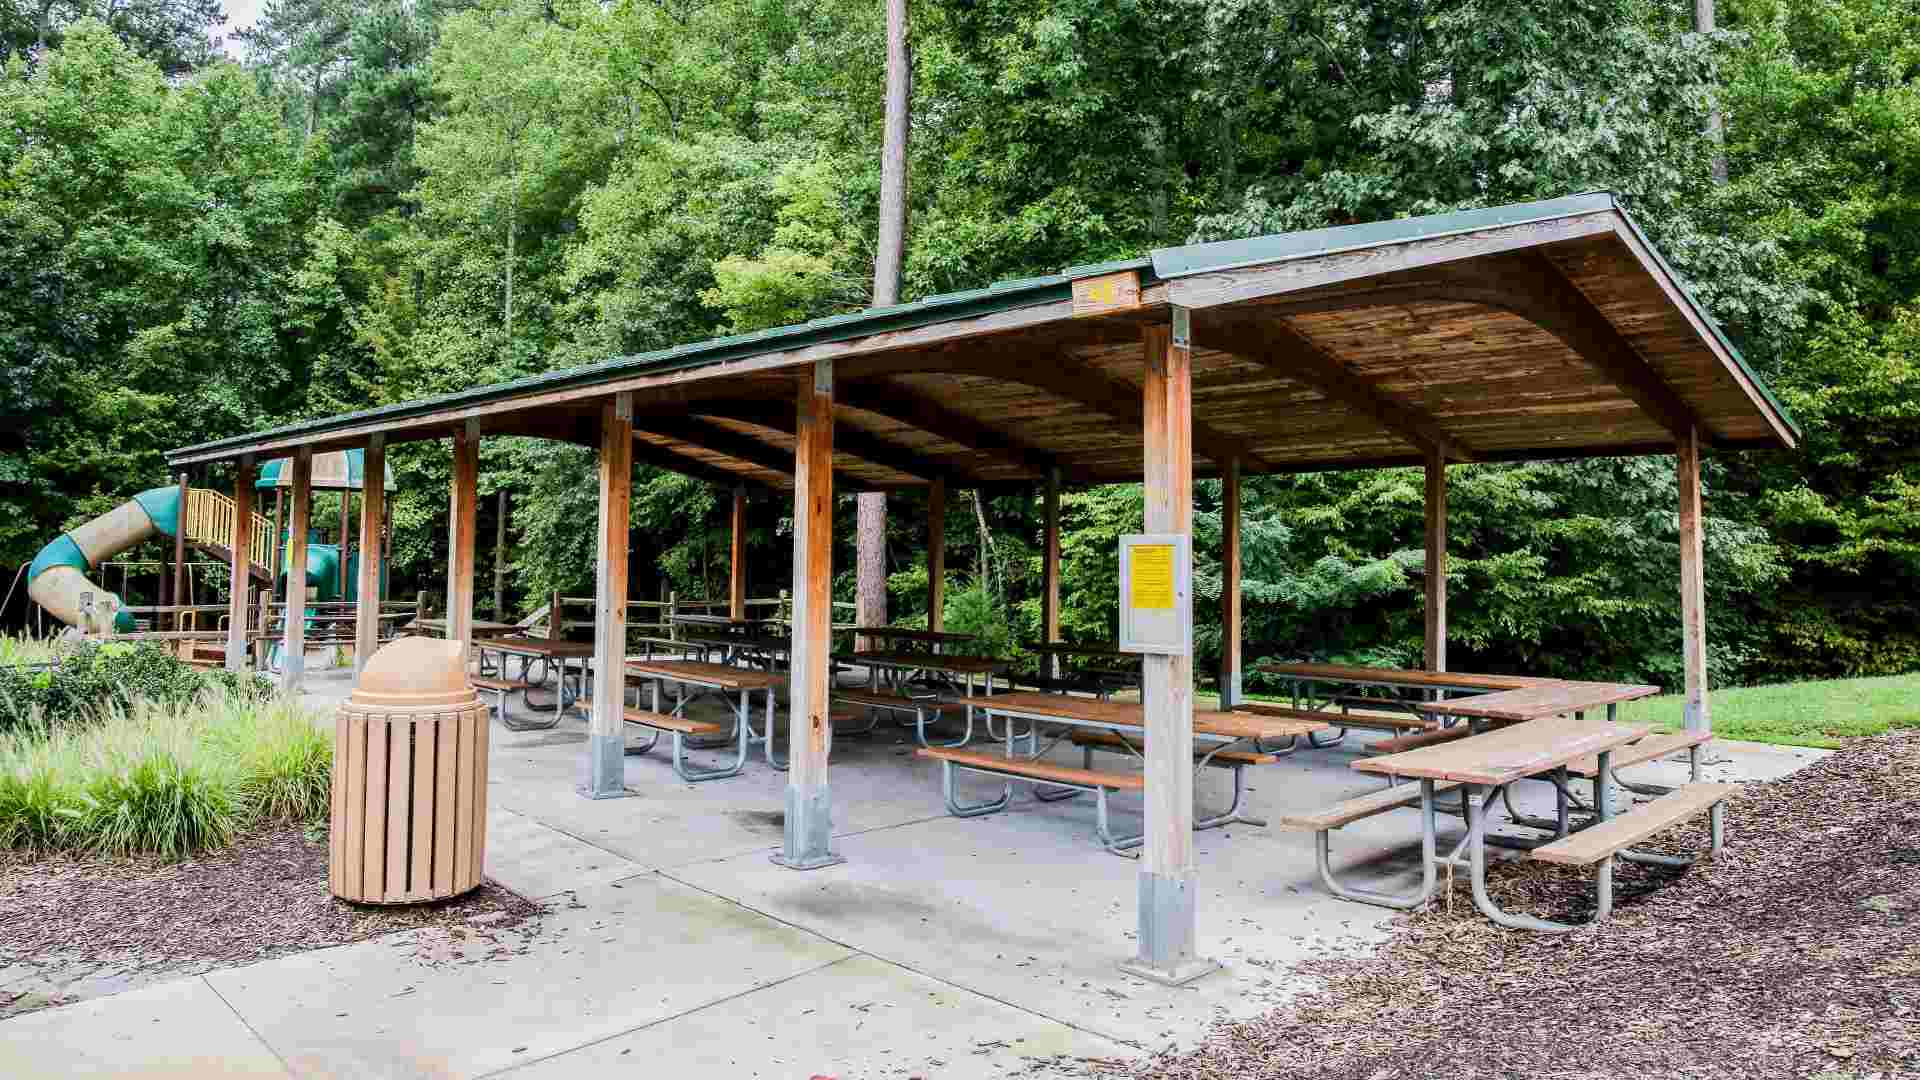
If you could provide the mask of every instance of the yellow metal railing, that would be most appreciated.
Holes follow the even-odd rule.
[[[190,488],[183,516],[183,526],[186,538],[191,542],[212,544],[231,549],[234,537],[236,506],[232,498],[211,489]],[[264,567],[271,566],[274,544],[271,521],[255,512],[252,516],[248,557],[253,564]]]

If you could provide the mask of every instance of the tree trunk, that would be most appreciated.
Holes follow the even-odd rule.
[[[880,204],[872,302],[878,308],[898,303],[905,242],[908,138],[910,120],[911,60],[908,42],[908,0],[887,0],[887,79]],[[886,508],[884,492],[869,492],[858,495],[856,618],[861,625],[879,626],[887,623],[886,566]]]
[[[514,197],[510,203],[507,236],[505,276],[504,319],[505,340],[510,352],[513,337],[513,299],[514,269],[517,239],[517,206],[518,182],[516,177]]]
[[[1728,163],[1724,148],[1724,121],[1716,94],[1710,104],[1707,125],[1707,134],[1715,146],[1711,166],[1711,174],[1715,185],[1725,185],[1729,178]],[[1695,27],[1697,32],[1704,34],[1712,33],[1716,28],[1715,0],[1695,0]]]

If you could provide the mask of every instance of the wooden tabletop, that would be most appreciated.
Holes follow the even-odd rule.
[[[1533,720],[1462,739],[1354,762],[1352,767],[1360,771],[1420,779],[1448,780],[1462,783],[1500,785],[1538,774],[1603,751],[1610,751],[1646,735],[1649,727],[1557,717]]]
[[[1491,691],[1514,690],[1554,683],[1556,680],[1535,677],[1457,672],[1434,672],[1421,670],[1320,663],[1272,663],[1259,666],[1257,670],[1270,674],[1300,679],[1359,683],[1419,688],[1470,689]]]
[[[1413,707],[1424,713],[1511,721],[1524,721],[1601,708],[1609,704],[1652,696],[1660,692],[1658,687],[1646,685],[1567,681],[1558,681],[1541,685],[1446,701],[1413,703]]]
[[[833,659],[846,663],[937,671],[959,674],[997,673],[1007,666],[1007,662],[989,658],[920,653],[856,652],[849,654],[836,654]]]
[[[553,659],[587,658],[593,656],[594,648],[593,643],[556,640],[520,635],[476,638],[472,643],[474,648]]]
[[[1028,692],[1012,692],[968,699],[973,706],[989,712],[1060,721],[1064,723],[1140,729],[1145,727],[1144,707],[1137,703],[1109,702],[1065,695]],[[1251,738],[1282,738],[1331,729],[1331,723],[1278,718],[1237,711],[1195,710],[1193,730],[1197,733],[1238,739]]]
[[[965,643],[977,640],[977,635],[911,628],[889,627],[856,627],[853,632],[863,636],[916,641],[939,644],[954,643]]]
[[[764,619],[735,619],[729,616],[690,614],[673,615],[670,621],[680,624],[728,628],[743,628],[758,627],[773,621]]]
[[[765,689],[786,683],[784,677],[755,670],[698,661],[630,659],[626,662],[626,671],[637,676],[690,683],[732,691]]]

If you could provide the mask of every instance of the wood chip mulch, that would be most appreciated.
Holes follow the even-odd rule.
[[[467,928],[464,932],[489,936],[532,933],[543,908],[490,882],[473,892],[441,903],[386,907],[352,905],[335,899],[328,891],[327,845],[298,826],[279,826],[240,838],[227,850],[179,862],[38,855],[0,851],[0,1018],[174,978],[421,927]]]
[[[1562,936],[1500,930],[1474,911],[1463,873],[1444,902],[1399,920],[1389,941],[1371,957],[1306,964],[1317,988],[1260,1019],[1220,1025],[1197,1049],[1136,1062],[1095,1064],[1097,1075],[1176,1080],[1393,1080],[1404,1077],[1539,1078],[1651,1077],[1873,1080],[1920,1076],[1920,731],[1859,740],[1788,778],[1749,786],[1728,803],[1729,846],[1719,858],[1675,875],[1620,864],[1620,903],[1609,922]],[[1489,872],[1496,897],[1508,910],[1563,918],[1591,905],[1590,877],[1539,864],[1510,861]],[[1659,845],[1675,852],[1705,845],[1703,824],[1676,829]]]

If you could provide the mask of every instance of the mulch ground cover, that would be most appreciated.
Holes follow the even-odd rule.
[[[327,846],[297,826],[281,826],[243,837],[227,850],[175,863],[154,860],[83,858],[0,851],[0,1018],[162,980],[365,939],[403,929],[423,927],[466,928],[465,932],[493,936],[531,932],[541,907],[491,883],[461,897],[434,904],[381,907],[351,905],[331,897],[327,884]]]
[[[1620,864],[1620,903],[1607,923],[1560,936],[1499,929],[1475,912],[1463,873],[1442,903],[1400,919],[1390,940],[1370,957],[1309,964],[1318,988],[1258,1020],[1221,1025],[1194,1051],[1094,1069],[1101,1075],[1178,1080],[1383,1080],[1425,1076],[1561,1078],[1630,1077],[1815,1077],[1830,1080],[1920,1076],[1920,731],[1858,740],[1787,779],[1749,785],[1728,803],[1729,845],[1720,857],[1678,874]],[[1591,909],[1590,876],[1527,862],[1508,862],[1490,872],[1495,896],[1508,910],[1562,918]],[[1677,828],[1656,846],[1679,852],[1704,843],[1705,825]]]

